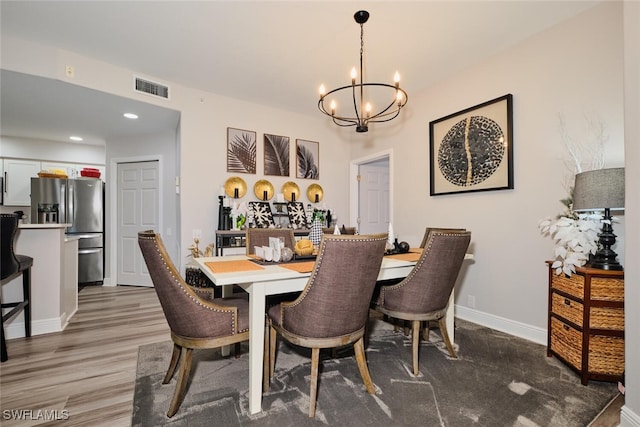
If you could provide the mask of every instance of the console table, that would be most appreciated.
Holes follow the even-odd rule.
[[[587,385],[589,379],[608,381],[618,381],[624,370],[624,272],[589,268],[576,268],[576,272],[569,277],[564,274],[557,275],[551,267],[551,262],[547,262],[549,268],[548,337],[547,356],[555,355],[579,374],[583,385]]]
[[[224,248],[231,248],[246,247],[246,230],[216,230],[216,242],[215,246],[216,256],[223,256]],[[295,229],[294,234],[297,238],[300,237],[308,236],[310,229]]]

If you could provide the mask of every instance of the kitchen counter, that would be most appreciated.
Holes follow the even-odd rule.
[[[66,224],[45,224],[25,223],[20,223],[19,225],[19,229],[61,229],[59,228],[65,229],[68,227],[72,226],[72,224],[64,223]]]
[[[77,310],[78,286],[78,238],[64,234],[69,224],[19,224],[15,253],[32,256],[34,260],[31,270],[31,303],[32,335],[37,335],[63,331]],[[24,337],[24,318],[22,312],[5,324],[6,338]],[[3,301],[19,300],[22,295],[22,278],[18,277],[3,286]]]

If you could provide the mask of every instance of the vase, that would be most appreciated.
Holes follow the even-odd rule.
[[[323,230],[323,222],[318,219],[315,219],[312,224],[311,229],[309,235],[309,240],[312,242],[314,246],[318,246],[319,245],[322,238]]]

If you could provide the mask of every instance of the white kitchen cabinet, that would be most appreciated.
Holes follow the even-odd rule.
[[[13,159],[3,159],[4,185],[4,198],[3,202],[5,206],[31,206],[31,200],[30,195],[31,191],[31,177],[37,177],[41,167],[41,162],[33,160]]]

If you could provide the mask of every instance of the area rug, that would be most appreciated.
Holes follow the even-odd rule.
[[[366,392],[351,349],[342,349],[333,360],[329,351],[322,353],[315,419],[308,418],[310,365],[310,353],[306,350],[280,342],[275,376],[269,392],[263,394],[262,413],[251,415],[248,409],[248,347],[244,344],[239,357],[222,357],[219,350],[199,350],[194,352],[194,366],[186,397],[177,414],[169,419],[166,414],[176,382],[175,378],[167,385],[161,385],[171,354],[172,342],[140,346],[131,426],[314,426],[318,425],[341,426],[543,426],[584,427],[618,394],[615,383],[592,381],[583,387],[577,375],[554,357],[547,357],[543,346],[461,320],[456,321],[457,360],[450,357],[437,331],[431,331],[429,342],[423,342],[420,349],[420,375],[412,375],[410,338],[381,319],[371,319],[366,354],[371,375],[376,387],[376,395],[370,395]]]

